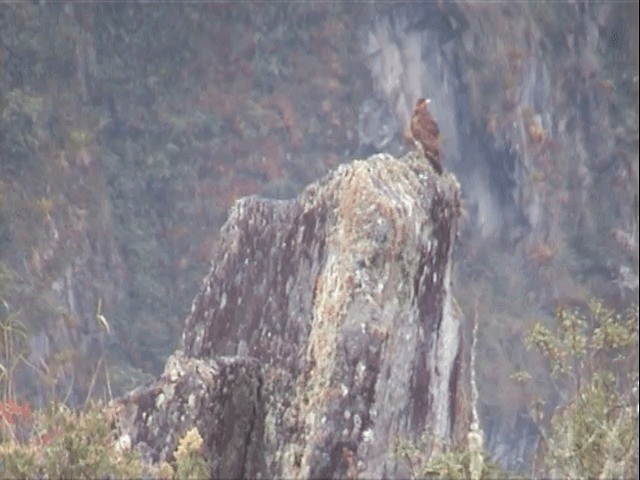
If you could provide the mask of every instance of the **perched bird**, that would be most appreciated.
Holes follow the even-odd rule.
[[[430,101],[421,97],[417,102],[412,116],[410,128],[413,139],[419,145],[423,152],[425,157],[431,164],[438,174],[441,174],[443,171],[439,156],[439,129],[437,124],[427,107]]]

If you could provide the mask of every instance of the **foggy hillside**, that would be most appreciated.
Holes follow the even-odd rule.
[[[537,434],[528,405],[538,395],[549,397],[549,412],[562,398],[551,389],[541,361],[525,349],[523,337],[536,321],[552,322],[555,309],[562,305],[582,307],[594,296],[621,310],[638,297],[638,3],[324,3],[44,3],[0,4],[0,319],[17,318],[24,326],[24,339],[3,349],[2,360],[16,395],[39,407],[56,397],[77,408],[90,396],[109,399],[156,376],[177,344],[190,304],[207,269],[217,232],[234,200],[251,194],[287,199],[341,163],[382,151],[396,155],[412,150],[406,131],[415,100],[427,96],[441,132],[443,166],[460,180],[466,217],[454,253],[453,291],[462,316],[479,320],[478,387],[486,445],[501,463],[514,470],[526,469],[537,443]],[[525,367],[533,371],[532,383],[522,386],[510,376]]]

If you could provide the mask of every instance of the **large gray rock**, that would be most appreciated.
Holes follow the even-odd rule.
[[[415,440],[426,431],[447,442],[461,439],[469,424],[466,388],[468,381],[468,361],[462,350],[460,325],[451,308],[450,277],[453,247],[460,208],[459,186],[452,174],[436,175],[422,157],[412,154],[398,160],[384,154],[343,165],[320,181],[307,187],[296,200],[278,201],[249,197],[236,202],[223,229],[209,272],[186,320],[181,354],[173,356],[159,381],[145,388],[144,403],[129,399],[128,403],[138,405],[136,419],[123,428],[135,443],[143,442],[151,447],[155,459],[169,458],[180,435],[194,425],[206,427],[213,420],[227,424],[224,434],[205,437],[206,457],[217,466],[212,476],[233,477],[260,474],[266,477],[327,477],[338,478],[404,476],[408,473],[392,453],[396,440]],[[208,381],[201,380],[202,372],[189,374],[199,380],[183,380],[184,387],[158,401],[172,374],[182,363],[222,364],[228,369],[218,368]],[[220,456],[231,443],[243,452],[220,469]]]
[[[121,436],[137,447],[148,462],[171,460],[179,441],[187,431],[196,426],[201,435],[212,478],[254,478],[265,470],[262,440],[263,434],[264,411],[262,397],[262,376],[257,359],[218,357],[211,359],[185,358],[179,349],[168,360],[162,375],[153,383],[135,390],[116,402],[114,407]]]

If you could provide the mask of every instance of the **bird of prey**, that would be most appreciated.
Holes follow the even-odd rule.
[[[420,97],[416,104],[410,124],[411,134],[414,140],[422,151],[425,157],[431,164],[438,174],[441,174],[443,171],[439,156],[439,129],[435,120],[428,109],[428,103],[431,101]]]

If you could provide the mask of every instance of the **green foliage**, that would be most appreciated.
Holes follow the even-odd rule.
[[[538,323],[527,338],[528,344],[535,347],[548,362],[557,390],[564,399],[563,404],[556,409],[543,433],[545,449],[543,460],[545,473],[555,477],[602,477],[636,477],[638,472],[638,439],[637,435],[638,413],[638,306],[621,315],[606,307],[599,301],[593,300],[586,313],[562,308],[556,315],[558,323],[554,331]]]
[[[61,404],[54,404],[45,410],[34,414],[31,436],[28,442],[20,443],[13,441],[0,444],[0,477],[21,478],[45,477],[50,478],[140,478],[143,474],[154,475],[155,471],[153,467],[144,465],[136,453],[128,451],[118,451],[114,446],[115,442],[101,411],[101,405],[95,405],[84,413],[76,413]]]
[[[200,451],[203,441],[196,427],[189,430],[181,440],[174,454],[176,461],[176,466],[174,478],[179,479],[194,479],[205,478],[209,476],[209,469],[206,462],[202,456]]]
[[[593,299],[586,312],[560,308],[556,315],[557,324],[553,329],[539,323],[534,326],[526,339],[528,345],[536,348],[548,363],[555,389],[563,400],[551,416],[547,425],[540,425],[543,443],[541,476],[559,478],[636,478],[638,474],[638,307],[636,306],[621,314],[604,306],[602,302]],[[469,445],[456,449],[438,444],[430,436],[424,436],[416,443],[398,441],[394,449],[395,457],[404,461],[409,470],[411,478],[472,478],[473,461],[483,469],[479,478],[516,478],[490,462],[487,454],[478,449],[483,459],[474,457],[474,445],[481,445],[482,441],[471,443],[472,435],[479,434],[472,429],[469,434]],[[536,399],[534,418],[543,419],[544,399]],[[519,382],[526,382],[532,377],[526,372],[519,372],[513,377]],[[429,453],[433,450],[443,453]]]
[[[11,439],[0,443],[0,478],[140,478],[144,476],[163,479],[196,479],[209,477],[209,467],[200,452],[203,440],[196,428],[189,430],[180,441],[174,454],[175,462],[173,466],[166,462],[152,465],[144,463],[135,449],[131,450],[130,440],[116,439],[103,413],[103,405],[94,404],[84,412],[75,412],[63,405],[56,403],[42,411],[23,413],[11,419],[11,423],[5,422],[4,426],[16,429],[20,426],[29,430],[28,440],[21,442],[16,440],[16,435],[8,435]]]
[[[91,405],[86,411],[78,413],[59,403],[54,403],[45,410],[32,413],[30,409],[14,404],[16,416],[0,417],[4,430],[28,430],[27,440],[21,441],[15,431],[8,432],[7,440],[0,441],[0,478],[139,478],[143,476],[165,479],[196,479],[209,477],[209,468],[200,451],[203,440],[196,428],[190,429],[180,441],[174,454],[175,462],[173,466],[166,462],[154,465],[144,463],[135,449],[131,451],[131,439],[126,435],[117,440],[103,413],[103,406],[99,403]]]
[[[0,171],[20,174],[33,168],[38,163],[34,154],[42,139],[42,126],[40,120],[43,103],[43,99],[26,90],[16,88],[7,93],[3,99],[3,108],[0,114],[0,152],[4,160],[0,164]]]
[[[429,455],[430,446],[437,442],[432,435],[424,434],[416,443],[405,440],[400,440],[395,443],[393,453],[394,457],[404,463],[409,471],[410,478],[415,479],[422,478],[441,479],[467,479],[472,478],[471,469],[472,458],[474,454],[471,448],[454,448],[448,445],[437,445],[438,454]],[[483,467],[480,479],[520,478],[505,471],[491,461],[488,452],[481,451]]]
[[[0,318],[0,390],[1,399],[5,401],[14,399],[14,383],[13,372],[28,350],[28,341],[29,331],[25,324],[19,319],[19,313],[8,313],[4,316]],[[0,296],[0,301],[5,307],[6,305]]]

